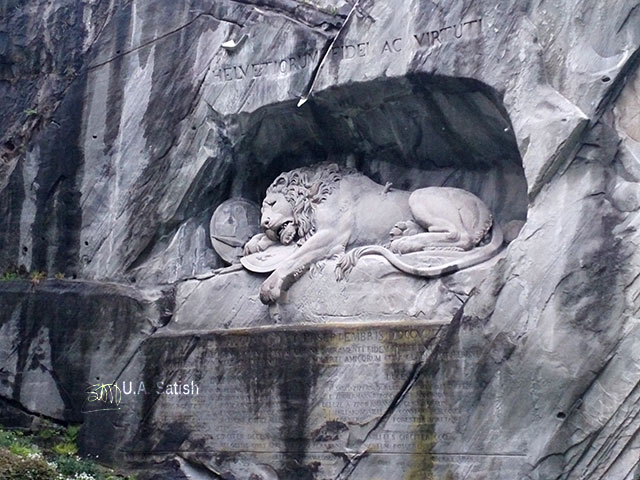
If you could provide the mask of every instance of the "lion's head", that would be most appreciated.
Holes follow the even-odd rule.
[[[304,167],[280,174],[268,188],[262,206],[261,224],[270,239],[286,245],[296,240],[301,244],[316,232],[315,208],[329,197],[344,175],[355,172],[354,170],[341,167],[336,164],[320,164],[313,167]]]

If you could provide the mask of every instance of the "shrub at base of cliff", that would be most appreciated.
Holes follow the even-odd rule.
[[[7,480],[47,480],[56,479],[58,474],[47,462],[42,456],[38,457],[37,454],[30,454],[27,456],[23,456],[15,454],[9,450],[0,447],[0,477]]]
[[[77,449],[76,440],[79,427],[73,426],[66,429],[56,427],[43,429],[33,434],[25,434],[19,431],[12,431],[0,430],[0,478],[5,480],[135,480],[135,476],[125,477],[116,473],[89,460],[81,458],[76,455]]]

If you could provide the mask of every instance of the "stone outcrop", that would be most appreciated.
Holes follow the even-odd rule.
[[[357,3],[289,0],[80,2],[4,2],[0,23],[0,271],[30,271],[34,279],[0,281],[0,397],[3,422],[26,427],[41,419],[83,423],[80,448],[109,462],[132,465],[157,478],[320,479],[430,478],[635,479],[640,475],[640,261],[638,229],[640,205],[640,9],[637,2],[410,2],[368,0]],[[357,168],[377,182],[408,190],[435,185],[456,186],[473,192],[487,204],[510,238],[503,252],[491,262],[438,280],[357,277],[352,285],[335,283],[330,266],[300,278],[282,301],[268,308],[256,296],[265,276],[226,266],[210,246],[208,224],[215,207],[232,196],[260,202],[267,186],[281,172],[327,160]],[[117,411],[97,413],[87,403],[87,386],[105,381],[131,392],[143,381],[148,392],[124,394]],[[180,396],[166,391],[172,383],[181,384]],[[66,279],[39,279],[39,271]]]

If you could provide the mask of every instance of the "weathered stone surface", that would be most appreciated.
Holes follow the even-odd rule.
[[[463,410],[448,403],[448,395],[457,390],[468,388],[465,380],[446,385],[435,385],[416,367],[432,354],[446,327],[411,322],[384,327],[343,327],[336,325],[317,327],[274,327],[258,330],[215,331],[198,336],[160,332],[150,340],[122,374],[118,383],[124,394],[119,410],[93,413],[86,418],[88,429],[103,433],[87,444],[91,453],[103,455],[105,440],[121,448],[132,461],[148,461],[149,457],[177,456],[224,478],[250,478],[251,473],[261,478],[336,478],[345,467],[344,456],[357,458],[365,453],[397,453],[378,463],[379,473],[414,470],[419,475],[429,475],[438,461],[434,456],[425,460],[420,448],[434,445],[439,434],[434,431],[436,419],[463,415]],[[110,426],[115,423],[139,425],[122,437]]]
[[[242,328],[247,327],[272,324],[266,306],[261,303],[258,297],[259,286],[264,278],[244,271],[238,266],[226,269],[212,278],[200,280],[193,280],[182,282],[177,289],[175,314],[172,321],[167,328],[180,331],[206,331],[210,329]]]
[[[36,415],[83,423],[81,447],[111,461],[146,467],[144,447],[165,464],[149,467],[147,477],[268,479],[483,478],[636,480],[639,471],[640,238],[640,144],[638,110],[640,11],[637,1],[493,2],[361,1],[346,23],[351,4],[279,0],[172,2],[168,0],[113,2],[55,0],[0,4],[0,99],[4,114],[0,132],[0,271],[14,268],[62,274],[96,282],[0,282],[0,390],[2,418],[25,427]],[[455,186],[471,191],[485,201],[513,240],[495,263],[432,282],[390,278],[369,284],[392,294],[365,297],[367,280],[359,276],[351,300],[339,301],[348,287],[328,280],[331,267],[300,279],[271,311],[256,298],[263,277],[239,272],[208,273],[224,265],[210,247],[208,222],[217,204],[238,195],[256,201],[280,172],[326,160],[356,167],[377,182],[408,190],[431,185]],[[428,346],[411,342],[411,356],[389,370],[382,363],[321,365],[322,356],[294,356],[270,370],[263,360],[270,328],[295,338],[299,331],[288,322],[325,323],[340,316],[354,318],[360,305],[370,321],[382,310],[386,320],[448,323]],[[147,394],[140,403],[127,397],[114,431],[108,412],[81,414],[88,384],[105,372],[124,382],[123,368],[133,380],[189,371],[218,389],[210,401],[190,402]],[[389,408],[409,377],[415,379],[386,419],[399,435],[412,435],[407,412],[418,418],[420,435],[376,451],[373,444],[343,438],[366,420],[343,412],[347,429],[322,418],[321,402],[351,386],[373,384],[386,394],[379,409]],[[245,432],[266,435],[264,452],[205,426],[230,425],[242,414],[273,423],[242,423]],[[226,353],[216,347],[237,338],[249,338],[256,349]],[[387,333],[394,325],[304,327],[340,331],[360,328]],[[175,307],[172,292],[145,294],[144,289],[178,282]],[[247,36],[237,49],[227,51],[221,44]],[[299,398],[318,399],[308,416]],[[237,406],[224,386],[238,386]],[[106,281],[136,282],[136,287],[114,286]],[[317,69],[325,48],[331,48],[322,68]],[[294,353],[309,342],[292,340]]]
[[[412,320],[440,324],[450,322],[475,288],[482,284],[488,274],[504,256],[504,252],[488,262],[430,282],[401,274],[387,263],[377,258],[366,258],[353,271],[347,280],[337,281],[334,273],[336,261],[330,260],[315,267],[313,272],[300,278],[276,305],[264,306],[259,298],[259,289],[266,276],[254,274],[235,268],[228,268],[209,278],[182,282],[177,289],[175,314],[172,321],[166,328],[171,330],[196,332],[211,329],[223,329],[244,328],[277,324],[319,324],[335,322],[351,323]]]
[[[0,398],[14,408],[18,407],[25,413],[39,415],[61,422],[82,422],[87,386],[96,383],[109,383],[118,376],[145,338],[170,319],[172,308],[170,297],[163,296],[160,291],[142,291],[123,286],[74,281],[49,280],[37,285],[27,281],[0,282],[0,366]]]
[[[274,320],[283,323],[308,323],[345,322],[417,320],[437,323],[450,322],[466,300],[473,289],[481,284],[490,270],[496,266],[497,259],[461,272],[428,282],[418,277],[413,277],[402,274],[380,259],[365,257],[346,280],[337,282],[334,272],[336,261],[328,261],[320,271],[299,280],[270,311]]]

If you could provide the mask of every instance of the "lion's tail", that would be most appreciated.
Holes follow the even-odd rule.
[[[484,246],[478,247],[457,259],[437,266],[426,266],[412,265],[405,262],[398,256],[385,247],[379,246],[365,246],[354,249],[343,256],[336,266],[336,278],[341,281],[348,276],[361,257],[368,255],[378,255],[382,256],[400,271],[412,275],[430,278],[437,277],[456,272],[460,270],[474,266],[488,260],[498,252],[503,242],[503,233],[498,224],[494,223],[492,230],[492,237],[490,242]]]

